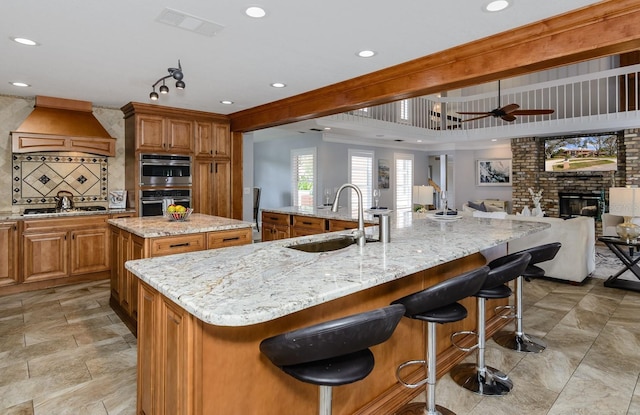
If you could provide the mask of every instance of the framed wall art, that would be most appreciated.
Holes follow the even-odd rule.
[[[476,170],[477,186],[512,186],[512,163],[511,159],[487,159],[485,160],[477,160]]]

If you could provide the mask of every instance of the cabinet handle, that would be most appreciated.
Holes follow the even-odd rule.
[[[303,221],[302,224],[307,225],[312,225],[312,222],[307,222]]]
[[[213,173],[213,163],[211,163],[210,166],[210,173]]]
[[[270,217],[271,220],[276,221],[279,219],[276,217]]]
[[[215,163],[215,172],[217,175],[218,171],[218,163]]]
[[[170,248],[190,246],[190,243],[186,242],[187,243],[173,244],[169,245]]]
[[[240,239],[240,237],[236,236],[238,237],[223,238],[223,242],[235,241]]]

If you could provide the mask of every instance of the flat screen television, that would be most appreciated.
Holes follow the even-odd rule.
[[[608,171],[613,171],[617,170],[617,143],[618,133],[602,133],[590,135],[585,135],[545,139],[544,144],[545,156],[544,171],[551,172]]]

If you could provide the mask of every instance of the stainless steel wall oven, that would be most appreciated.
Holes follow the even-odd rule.
[[[161,187],[190,186],[192,183],[192,168],[191,157],[187,155],[140,154],[140,186],[163,186]]]
[[[180,189],[176,188],[171,189],[163,188],[161,189],[156,189],[140,190],[140,201],[139,216],[157,216],[163,214],[162,205],[163,200],[168,198],[173,199],[174,203],[187,207],[192,207],[191,188],[184,188]]]

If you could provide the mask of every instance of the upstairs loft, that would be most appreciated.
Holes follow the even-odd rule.
[[[358,134],[358,142],[364,144],[363,137],[373,146],[392,139],[395,146],[419,149],[449,149],[484,144],[490,140],[537,136],[569,135],[577,133],[610,131],[628,128],[637,128],[640,124],[640,86],[637,80],[640,73],[640,64],[599,72],[502,90],[499,99],[496,83],[496,91],[464,97],[438,97],[432,96],[409,99],[320,118],[316,120],[318,126],[334,130],[347,129]],[[466,122],[472,115],[461,115],[457,112],[487,112],[512,103],[518,104],[521,109],[554,109],[553,114],[530,116],[517,116],[514,121],[508,122],[493,116]],[[343,139],[336,133],[324,133],[325,140],[339,142]]]

